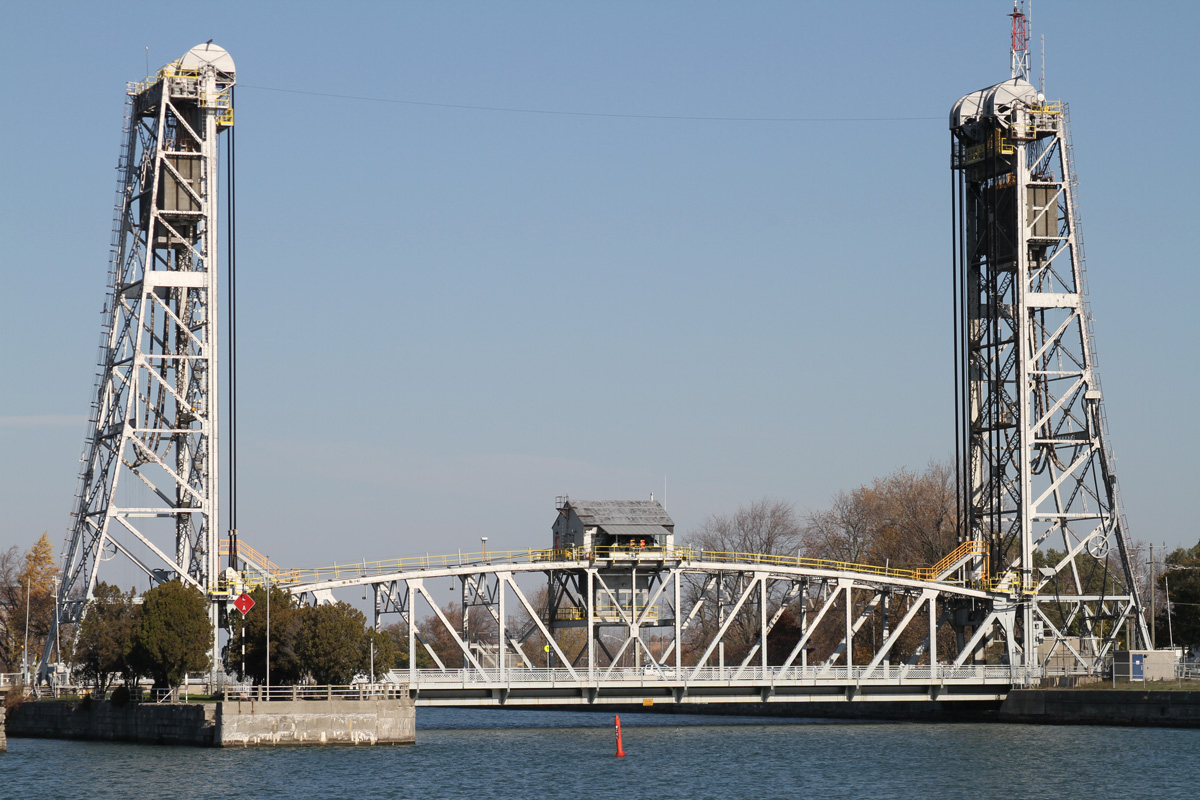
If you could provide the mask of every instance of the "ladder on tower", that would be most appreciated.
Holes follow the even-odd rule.
[[[117,299],[117,286],[120,281],[125,208],[133,200],[130,196],[130,177],[131,162],[130,135],[133,123],[134,94],[127,90],[117,165],[117,185],[115,193],[107,291],[101,313],[101,323],[98,341],[97,364],[88,420],[89,435],[85,437],[79,459],[80,467],[74,499],[72,517],[76,518],[86,512],[86,493],[102,400],[100,388],[105,380],[112,333],[112,311]],[[69,533],[63,552],[68,550],[73,533]]]

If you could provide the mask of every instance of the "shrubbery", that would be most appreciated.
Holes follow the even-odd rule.
[[[133,592],[123,593],[109,584],[99,583],[82,625],[72,658],[77,674],[89,682],[99,697],[120,677],[125,683],[112,692],[112,703],[120,705],[128,702],[137,679],[150,676],[159,689],[178,687],[187,673],[205,671],[211,666],[210,653],[213,631],[208,615],[209,602],[199,590],[175,580],[160,584],[146,593],[138,605]],[[368,629],[363,613],[343,602],[307,608],[282,589],[272,588],[270,597],[271,683],[278,686],[310,681],[321,684],[349,684],[357,674],[369,674],[373,659],[375,675],[385,673],[393,667],[395,650],[391,636]],[[261,587],[251,592],[256,607],[245,617],[233,610],[228,616],[231,635],[222,655],[224,669],[261,685],[266,679],[267,594]]]
[[[287,592],[275,587],[270,595],[270,676],[272,685],[287,685],[310,681],[320,684],[348,684],[358,674],[368,674],[371,668],[371,646],[374,641],[374,671],[377,676],[390,670],[394,662],[394,650],[390,636],[369,630],[363,613],[343,602],[312,607],[302,606]],[[224,663],[227,671],[260,685],[266,681],[267,599],[266,591],[260,588],[249,593],[256,605],[244,619],[236,611],[230,614],[231,637],[224,651]]]

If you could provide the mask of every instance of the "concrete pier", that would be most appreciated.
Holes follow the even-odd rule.
[[[311,700],[262,702],[250,701],[234,701],[219,704],[217,721],[219,746],[251,746],[289,744],[381,744],[410,743],[415,742],[415,715],[413,702],[406,698],[398,700]]]
[[[8,732],[15,737],[75,739],[194,746],[249,746],[306,744],[406,744],[415,742],[415,708],[410,698],[380,700],[230,701],[215,703],[169,704],[136,703],[117,707],[108,702],[64,701],[30,701],[22,704],[9,719]]]

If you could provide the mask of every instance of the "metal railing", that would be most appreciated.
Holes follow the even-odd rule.
[[[1200,661],[1182,661],[1176,664],[1176,676],[1178,680],[1200,680]]]
[[[932,567],[908,568],[799,556],[710,550],[683,546],[611,546],[591,548],[501,550],[415,556],[384,560],[355,562],[327,567],[303,569],[288,569],[279,567],[264,557],[248,558],[271,575],[272,583],[283,586],[368,577],[397,573],[501,564],[520,564],[564,561],[649,560],[714,561],[737,564],[794,567],[853,572],[890,578],[933,581],[956,562],[971,557],[982,558],[985,581],[987,574],[986,546],[981,542],[965,542]],[[246,585],[255,589],[265,581],[261,576],[247,575]],[[239,558],[254,551],[246,545],[239,542]]]
[[[403,682],[378,682],[344,685],[277,685],[269,687],[249,684],[225,686],[222,697],[227,701],[288,701],[369,700],[396,699],[408,697],[409,693],[408,684]]]
[[[1002,684],[1021,683],[1041,676],[1040,669],[1006,665],[939,665],[932,669],[928,666],[887,665],[839,667],[818,665],[782,667],[741,667],[730,665],[722,667],[677,667],[669,665],[634,667],[597,667],[594,674],[595,682],[684,684],[694,682],[750,683],[803,682],[841,684],[865,680],[870,681],[932,683],[946,681],[977,681]],[[540,668],[514,667],[501,670],[497,668],[423,669],[415,670],[415,685],[446,684],[458,685],[531,683],[574,684],[589,682],[587,669],[575,668],[575,674],[564,668]],[[406,676],[408,672],[401,669],[393,673]]]

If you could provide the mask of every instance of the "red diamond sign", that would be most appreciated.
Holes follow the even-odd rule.
[[[242,593],[234,602],[235,607],[244,617],[255,604],[252,598],[246,593]]]

